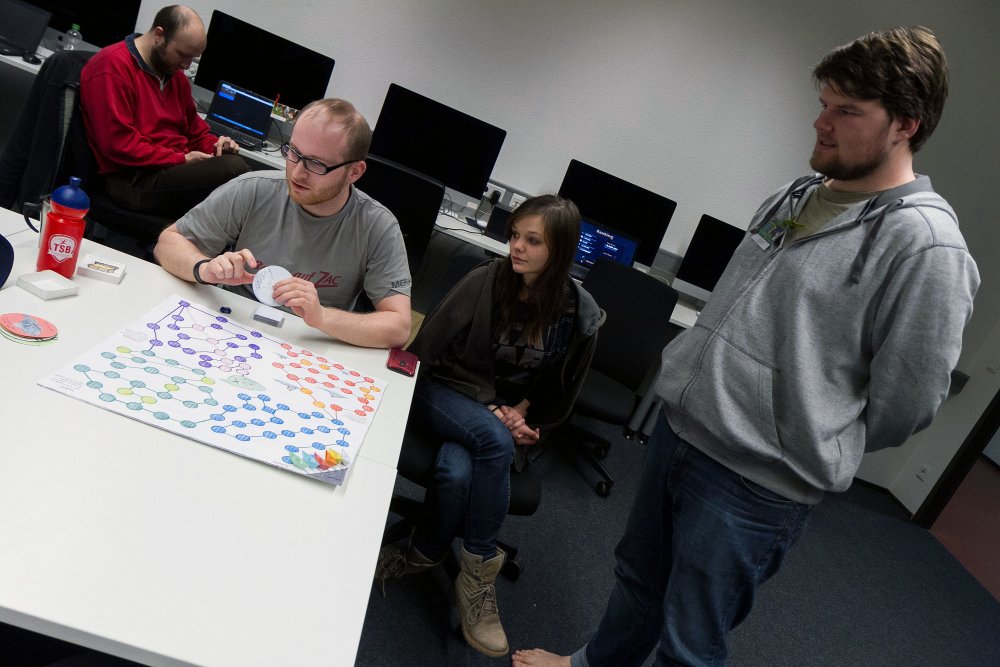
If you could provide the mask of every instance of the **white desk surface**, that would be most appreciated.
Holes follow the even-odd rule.
[[[497,241],[483,234],[479,233],[462,219],[460,220],[441,213],[436,220],[436,229],[445,234],[472,244],[500,256],[505,256],[509,254],[509,248],[507,243]],[[678,301],[671,315],[670,322],[675,325],[685,328],[690,328],[697,320],[698,312],[688,304]]]
[[[480,232],[465,222],[464,218],[458,219],[441,213],[436,220],[436,229],[441,232],[480,247],[499,256],[507,256],[509,252],[508,244],[491,238]]]
[[[0,207],[0,233],[4,236],[9,237],[14,234],[23,231],[30,231],[21,215]],[[37,228],[37,221],[32,222]]]
[[[269,142],[267,146],[268,152],[252,150],[241,147],[239,154],[249,159],[257,162],[270,168],[284,170],[286,163],[279,151],[279,147],[274,145]]]
[[[0,62],[8,64],[16,68],[29,73],[33,75],[37,74],[41,67],[41,65],[35,65],[25,62],[21,56],[16,56],[0,55]]]
[[[255,303],[219,289],[184,283],[153,265],[85,240],[82,251],[127,263],[127,273],[119,286],[78,276],[79,295],[45,302],[13,284],[18,274],[33,270],[37,238],[29,230],[10,239],[15,248],[15,271],[0,293],[0,312],[29,312],[47,318],[60,328],[58,342],[35,348],[0,339],[0,365],[5,386],[0,411],[3,434],[0,454],[0,621],[152,665],[353,665],[395,477],[395,468],[414,381],[385,370],[386,351],[352,348],[314,334],[294,316],[287,317],[280,336],[387,380],[390,386],[344,487],[323,484],[148,426],[38,386],[37,380],[67,363],[174,292],[213,307],[230,305],[233,318],[249,320]]]

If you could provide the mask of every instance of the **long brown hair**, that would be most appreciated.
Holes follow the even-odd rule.
[[[572,201],[553,194],[546,194],[527,199],[510,214],[505,226],[505,236],[509,242],[513,232],[513,226],[520,220],[537,214],[542,219],[544,240],[549,252],[548,262],[528,289],[526,302],[529,307],[529,321],[525,322],[524,339],[538,344],[543,325],[559,313],[568,279],[568,272],[578,245],[580,230],[580,212]],[[513,323],[513,313],[525,286],[522,276],[513,271],[511,261],[505,261],[499,269],[494,287],[493,297],[495,306],[494,333],[499,334],[508,330]]]

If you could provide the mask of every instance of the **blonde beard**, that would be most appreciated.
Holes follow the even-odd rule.
[[[290,177],[285,176],[288,183],[288,189],[290,198],[297,204],[301,206],[314,206],[323,204],[339,197],[350,184],[346,183],[341,187],[332,186],[323,188],[312,188],[305,194],[297,194],[292,187]]]

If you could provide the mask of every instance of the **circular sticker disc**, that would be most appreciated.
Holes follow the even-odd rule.
[[[279,266],[269,266],[262,269],[255,274],[252,286],[254,294],[261,303],[271,306],[278,306],[279,304],[273,299],[273,289],[275,283],[293,276],[288,270]]]

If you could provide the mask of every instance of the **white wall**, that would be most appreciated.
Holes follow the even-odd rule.
[[[990,261],[1000,242],[991,192],[1000,169],[1000,131],[995,120],[1000,64],[1000,4],[992,0],[904,0],[820,2],[725,1],[485,0],[303,0],[290,6],[266,0],[218,0],[191,2],[207,21],[213,9],[222,10],[336,58],[329,94],[351,99],[374,124],[388,85],[393,81],[504,128],[509,131],[493,179],[533,193],[557,190],[569,159],[577,158],[676,200],[678,207],[662,247],[681,255],[702,212],[744,227],[764,195],[807,170],[817,103],[808,72],[828,50],[869,30],[897,25],[925,24],[936,31],[949,54],[953,88],[939,128],[917,160],[917,170],[931,175],[936,187],[955,207],[984,279],[960,367],[972,377],[964,393],[952,399],[934,426],[935,437],[881,454],[878,461],[863,468],[868,477],[917,506],[943,467],[930,460],[947,462],[977,418],[978,396],[997,386],[997,377],[971,361],[978,350],[996,339],[1000,310],[1000,265]],[[145,0],[138,25],[148,26],[160,4]],[[914,466],[931,466],[930,480],[919,484],[907,471]]]

